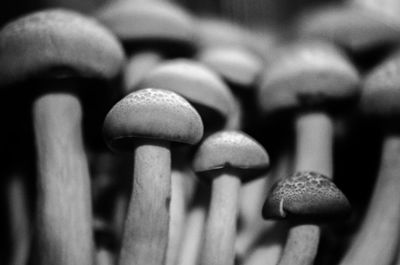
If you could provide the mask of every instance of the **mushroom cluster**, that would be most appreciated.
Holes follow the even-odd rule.
[[[21,265],[278,265],[400,265],[400,132],[397,123],[400,112],[400,2],[396,0],[351,0],[317,4],[313,1],[220,0],[216,1],[92,0],[85,4],[70,0],[48,0],[18,17],[12,16],[0,27],[0,85],[5,101],[0,107],[3,111],[2,146],[4,160],[0,218],[1,243],[0,264]]]

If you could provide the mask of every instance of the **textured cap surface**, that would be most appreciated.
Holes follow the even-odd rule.
[[[102,79],[111,78],[118,74],[122,66],[124,58],[123,50],[116,38],[102,26],[93,20],[71,11],[54,9],[33,13],[16,20],[5,26],[0,32],[0,85],[5,85],[43,74],[64,74]]]
[[[340,6],[321,9],[305,14],[299,23],[299,31],[301,36],[310,36],[324,38],[342,45],[355,51],[360,51],[384,44],[394,44],[400,42],[400,19],[395,16],[390,16],[386,13],[378,12],[374,9],[364,8],[360,6],[352,5],[354,6]],[[379,3],[381,1],[374,1]]]
[[[335,185],[332,181],[323,175],[315,172],[298,172],[293,175],[280,181],[273,186],[265,202],[262,212],[264,219],[287,219],[303,221],[316,221],[328,219],[336,219],[347,215],[350,211],[350,205],[347,199],[344,195]]]
[[[246,88],[252,87],[255,83],[256,79],[260,73],[263,66],[262,60],[246,49],[238,47],[216,47],[212,48],[204,49],[198,56],[199,61],[203,63],[222,76],[227,82]]]
[[[359,91],[359,79],[358,72],[342,53],[334,46],[328,43],[320,41],[302,41],[281,49],[277,56],[267,66],[261,77],[258,100],[261,107],[265,112],[272,112],[287,109],[303,107],[322,107],[332,101],[347,100],[358,95]]]
[[[216,171],[221,170],[233,170],[240,176],[243,181],[250,180],[264,173],[269,168],[269,158],[267,153],[263,147],[255,140],[243,132],[235,131],[221,131],[211,135],[204,140],[200,146],[194,158],[193,167],[194,171],[201,176],[206,177]]]
[[[165,90],[148,88],[131,93],[117,103],[106,116],[103,127],[103,134],[107,143],[111,149],[125,151],[131,151],[133,142],[135,137],[156,139],[191,144],[195,144],[202,138],[203,132],[203,125],[200,116],[190,104],[185,99],[173,92]]]
[[[149,41],[150,40],[168,42],[169,44],[176,43],[192,45],[194,36],[193,29],[194,26],[190,16],[182,9],[173,3],[166,1],[140,1],[120,0],[118,1],[111,1],[110,4],[102,8],[97,14],[98,19],[113,31],[122,41],[127,42]]]
[[[166,89],[173,91],[181,95],[194,104],[199,104],[205,106],[209,109],[218,112],[225,120],[233,112],[234,104],[234,99],[231,91],[217,75],[202,64],[197,62],[184,59],[178,59],[165,62],[156,67],[147,74],[141,84],[139,84],[138,88],[150,87]]]
[[[398,53],[392,56],[386,61],[374,69],[371,73],[366,76],[361,95],[360,105],[363,112],[373,116],[378,116],[382,118],[400,117],[400,51]]]

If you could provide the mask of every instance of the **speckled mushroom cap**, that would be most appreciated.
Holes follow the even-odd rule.
[[[206,65],[219,74],[228,82],[244,88],[251,88],[255,83],[256,79],[262,70],[263,64],[262,60],[254,54],[246,49],[241,47],[226,47],[218,46],[204,49],[198,54],[198,60]]]
[[[333,182],[324,175],[314,172],[298,172],[293,175],[278,182],[273,186],[266,200],[262,210],[263,217],[266,219],[285,219],[303,221],[315,221],[335,219],[345,216],[350,212],[351,207],[346,197],[336,186]]]
[[[385,119],[396,118],[397,120],[400,116],[400,52],[398,52],[378,66],[365,77],[364,85],[362,90],[360,104],[361,110],[366,114]]]
[[[110,110],[105,119],[103,127],[103,134],[107,144],[112,150],[127,151],[131,151],[136,138],[144,138],[157,139],[174,142],[193,144],[199,142],[203,134],[203,125],[200,116],[192,106],[182,97],[171,91],[159,89],[147,88],[132,93],[128,95],[121,100]]]
[[[155,1],[139,0],[135,1],[125,0],[119,0],[117,1],[112,1],[107,5],[97,12],[96,17],[109,28],[124,42],[136,42],[151,41],[168,43],[169,45],[178,43],[181,45],[193,46],[194,31],[192,19],[186,11],[175,4],[168,1]]]
[[[302,16],[299,22],[299,35],[323,38],[337,43],[354,51],[361,51],[385,44],[394,44],[400,42],[400,19],[398,15],[394,16],[386,13],[380,12],[375,8],[367,8],[356,5],[350,5],[346,6],[336,6],[326,7],[322,9],[314,10]],[[374,2],[380,3],[379,0]]]
[[[90,78],[107,79],[114,77],[118,74],[122,66],[124,58],[122,47],[114,36],[102,26],[93,20],[72,11],[57,9],[51,9],[30,14],[13,21],[5,26],[0,32],[0,86],[23,81],[31,77],[41,75],[70,75]]]
[[[290,109],[305,108],[315,108],[324,107],[330,103],[344,101],[358,96],[359,92],[359,76],[357,71],[344,55],[334,45],[321,41],[300,41],[286,47],[282,48],[275,58],[269,62],[262,75],[258,92],[258,100],[261,107],[264,112],[269,113]]]
[[[238,174],[242,181],[249,181],[259,176],[267,170],[269,166],[269,157],[265,149],[255,140],[243,132],[235,131],[222,131],[213,134],[206,138],[201,144],[194,158],[193,165],[194,171],[200,176],[204,178],[208,178],[218,172],[231,170],[237,174]]]
[[[234,104],[233,94],[220,78],[212,71],[203,64],[193,61],[185,59],[177,59],[164,62],[150,71],[144,78],[138,88],[150,87],[166,89],[173,91],[183,96],[192,104],[206,106],[208,110],[218,113],[223,119],[227,119],[233,112]],[[205,119],[207,118],[199,111],[201,116]]]

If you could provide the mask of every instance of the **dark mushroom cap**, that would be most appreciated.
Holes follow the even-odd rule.
[[[398,119],[400,115],[400,51],[392,56],[387,60],[378,66],[365,77],[364,85],[362,90],[360,104],[361,110],[366,114],[380,118],[387,119],[393,118]]]
[[[204,49],[198,56],[198,60],[208,66],[228,82],[244,88],[251,88],[255,83],[256,79],[260,73],[264,63],[256,55],[244,48],[238,47],[226,47],[218,46]]]
[[[384,44],[394,44],[400,42],[400,20],[398,16],[392,16],[389,14],[377,11],[376,8],[367,8],[355,5],[350,5],[346,6],[332,6],[328,8],[318,9],[308,13],[303,16],[299,23],[299,35],[317,37],[327,39],[355,51],[360,51]]]
[[[124,58],[122,47],[114,36],[102,26],[93,20],[72,11],[54,9],[37,12],[27,15],[8,24],[0,31],[0,86],[12,84],[16,82],[22,82],[30,78],[41,76],[46,77],[51,76],[73,76],[97,79],[108,79],[116,76],[120,71]]]
[[[144,138],[157,139],[174,142],[193,144],[199,142],[203,134],[203,125],[200,116],[196,111],[184,98],[173,92],[165,90],[148,88],[133,92],[122,99],[110,110],[105,119],[103,127],[103,134],[107,144],[112,150],[128,151],[132,151],[135,140],[135,138]]]
[[[282,49],[267,66],[261,77],[260,86],[258,92],[258,100],[262,110],[268,113],[290,109],[307,108],[318,108],[325,107],[333,102],[347,101],[359,95],[359,76],[357,71],[337,47],[326,42],[318,41],[300,41]]]
[[[108,27],[125,43],[160,42],[171,45],[178,44],[181,46],[192,46],[194,34],[192,19],[186,11],[175,4],[167,1],[139,1],[121,0],[119,1],[111,1],[110,4],[102,8],[97,14],[98,19]]]
[[[225,120],[233,113],[234,103],[234,98],[232,93],[222,80],[212,71],[202,64],[197,62],[185,59],[177,59],[175,60],[167,61],[154,68],[145,76],[138,88],[150,87],[170,90],[179,94],[185,98],[195,106],[201,105],[206,107],[209,115],[210,110],[220,116]],[[208,117],[200,109],[198,111],[205,121]]]
[[[323,175],[315,172],[309,172],[298,172],[276,183],[272,188],[266,200],[262,210],[262,214],[265,219],[285,219],[297,221],[317,221],[335,219],[348,215],[351,208],[349,202],[345,196],[330,179]]]
[[[239,176],[242,181],[249,181],[265,173],[269,166],[269,157],[265,149],[255,140],[243,132],[235,131],[222,131],[213,134],[206,138],[201,144],[195,156],[193,163],[193,170],[201,177],[208,178],[224,171],[231,171]]]

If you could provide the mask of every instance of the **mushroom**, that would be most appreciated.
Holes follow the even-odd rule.
[[[173,91],[179,94],[189,101],[195,108],[201,116],[204,123],[205,134],[209,134],[224,127],[234,112],[233,106],[234,98],[228,88],[218,76],[212,71],[202,64],[197,62],[186,59],[176,59],[163,62],[147,73],[147,74],[136,88],[151,87],[161,88]],[[186,154],[179,157],[175,157],[173,166],[172,183],[177,185],[172,185],[172,198],[171,207],[174,211],[171,214],[171,223],[175,229],[170,229],[170,240],[168,245],[167,260],[167,264],[175,265],[178,258],[179,252],[184,253],[188,258],[195,259],[196,253],[189,255],[185,249],[179,251],[181,246],[184,248],[191,248],[191,245],[197,245],[196,241],[200,241],[201,237],[193,238],[189,238],[189,243],[182,239],[182,230],[188,203],[187,197],[191,199],[194,195],[188,193],[195,190],[195,183],[191,177],[193,173],[191,169],[187,167],[191,158],[191,154]],[[197,224],[202,220],[194,220],[197,226],[193,227],[188,223],[188,229],[201,230],[202,226]],[[196,205],[201,211],[205,211],[206,206],[204,201]],[[184,187],[183,184],[191,180],[190,187]],[[189,264],[189,260],[183,259],[182,262]],[[201,232],[189,232],[189,234],[194,233],[201,235]],[[195,208],[195,216],[202,217],[201,213],[197,216]],[[186,153],[191,151],[187,149]]]
[[[341,52],[334,46],[328,43],[319,41],[301,41],[283,49],[267,67],[265,73],[262,78],[258,97],[261,107],[265,112],[280,109],[288,112],[297,111],[294,121],[296,136],[295,159],[295,171],[316,171],[331,178],[333,174],[332,164],[333,118],[332,114],[333,106],[344,106],[346,102],[351,103],[358,95],[358,86],[359,80],[358,73]],[[295,225],[290,228],[286,245],[279,265],[290,264],[312,264],[315,257],[319,234],[319,226],[309,225]],[[298,255],[295,263],[292,255]],[[303,242],[301,246],[295,242]],[[307,244],[307,248],[302,247]]]
[[[193,23],[189,14],[183,9],[171,2],[167,1],[140,1],[122,0],[120,1],[112,1],[98,11],[96,15],[98,19],[111,29],[122,41],[131,57],[130,58],[125,68],[124,79],[124,87],[126,94],[133,90],[150,69],[157,65],[166,57],[177,57],[190,55],[194,52],[193,29]]]
[[[34,252],[36,264],[93,264],[93,248],[91,224],[91,201],[88,168],[81,131],[82,107],[78,95],[92,81],[106,81],[116,77],[121,68],[124,58],[122,48],[112,34],[93,20],[73,12],[65,10],[46,10],[27,15],[9,23],[0,32],[0,87],[29,86],[33,101],[32,106],[34,134],[36,146],[38,175],[37,180],[38,194],[34,242]]]
[[[269,166],[269,158],[264,148],[252,138],[244,133],[237,131],[222,131],[211,135],[203,141],[196,154],[193,163],[193,167],[195,171],[201,179],[211,182],[212,189],[211,202],[205,229],[205,237],[201,251],[200,264],[205,265],[234,265],[234,242],[236,231],[236,224],[240,187],[242,182],[249,181],[259,176],[267,170]]]
[[[398,174],[400,167],[400,137],[396,123],[399,114],[398,111],[399,90],[398,90],[400,67],[400,53],[397,52],[381,64],[376,67],[373,71],[366,76],[361,94],[360,109],[366,117],[375,119],[382,131],[383,136],[382,141],[380,164],[375,184],[367,211],[359,229],[355,235],[348,250],[340,264],[383,264],[392,264],[398,252],[399,235],[400,229],[399,223],[400,219],[400,210],[396,202],[400,202],[400,197],[398,190],[400,187],[400,181]]]
[[[203,125],[200,117],[193,107],[184,99],[175,93],[167,90],[147,88],[131,93],[116,104],[107,115],[104,122],[103,133],[108,146],[114,150],[133,152],[134,165],[133,180],[133,188],[125,226],[119,263],[120,265],[130,264],[134,261],[139,264],[159,265],[164,264],[168,238],[170,193],[171,185],[171,167],[170,142],[194,144],[200,140],[203,134]]]

